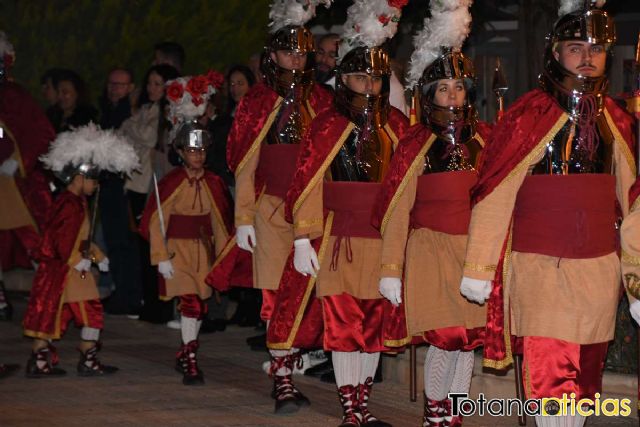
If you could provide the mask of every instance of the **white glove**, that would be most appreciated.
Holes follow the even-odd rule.
[[[630,305],[629,310],[630,308],[630,313],[632,317],[635,321],[636,323],[640,324],[640,300],[634,300]]]
[[[91,260],[84,258],[77,264],[73,268],[80,272],[86,271],[90,271],[91,267]]]
[[[469,300],[477,303],[482,304],[488,299],[492,289],[491,281],[474,279],[466,277],[463,277],[461,282],[460,289],[460,293]]]
[[[100,272],[108,272],[109,270],[109,260],[106,256],[102,261],[98,263],[98,267]]]
[[[397,307],[402,302],[401,295],[401,281],[399,278],[391,277],[384,277],[380,279],[379,286],[379,291],[382,296],[391,302],[391,304]]]
[[[236,230],[236,238],[237,244],[241,249],[246,250],[252,253],[257,244],[255,234],[255,230],[254,226],[250,225],[239,225]]]
[[[173,278],[174,273],[174,269],[172,264],[170,260],[165,260],[167,261],[160,261],[158,265],[158,270],[161,275],[167,280]]]
[[[6,160],[0,165],[0,174],[6,175],[9,176],[13,176],[18,168],[18,163],[15,159],[11,158],[10,158]]]
[[[312,246],[308,238],[294,240],[294,245],[295,249],[294,254],[294,266],[297,271],[305,276],[310,275],[316,277],[319,267],[319,263],[316,252]]]

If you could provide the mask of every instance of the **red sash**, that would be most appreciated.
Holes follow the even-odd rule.
[[[296,170],[296,162],[300,146],[299,144],[262,144],[259,164],[256,172],[257,178],[266,184],[265,193],[271,195],[284,199],[289,188],[294,174]]]
[[[514,210],[512,246],[513,251],[533,253],[565,258],[594,258],[614,252],[617,248],[616,223],[617,215],[615,185],[615,176],[600,174],[577,174],[564,176],[554,175],[541,175],[527,176],[519,191]]]
[[[167,238],[184,239],[199,239],[203,236],[209,237],[213,235],[213,233],[210,214],[198,215],[178,215],[172,214],[169,220],[169,224],[167,230]]]
[[[454,235],[467,235],[471,212],[470,201],[470,189],[477,183],[477,173],[473,171],[456,171],[421,175],[418,179],[417,193],[414,207],[411,213],[411,227],[415,229],[426,228],[436,231]]]
[[[324,208],[335,212],[334,213],[331,235],[345,237],[381,238],[379,231],[371,225],[370,220],[374,204],[381,187],[380,183],[356,182],[325,182],[323,189]]]

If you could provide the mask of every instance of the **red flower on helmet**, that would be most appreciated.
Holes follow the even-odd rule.
[[[400,9],[408,4],[408,0],[388,0],[388,3],[390,7],[394,7]]]
[[[224,82],[224,78],[223,74],[217,71],[213,70],[209,70],[209,71],[206,76],[207,79],[210,85],[217,89],[221,88]]]
[[[209,84],[209,82],[206,76],[194,76],[187,82],[186,87],[186,91],[190,93],[194,99],[199,96],[203,94],[207,93]]]
[[[181,99],[184,93],[184,88],[180,82],[178,81],[174,81],[167,87],[166,92],[166,94],[167,98],[174,102],[175,102]]]

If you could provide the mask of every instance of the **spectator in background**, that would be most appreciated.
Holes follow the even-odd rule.
[[[263,82],[263,77],[261,69],[261,64],[262,60],[261,53],[255,53],[250,56],[247,64],[249,68],[252,72],[254,76],[255,82]]]
[[[316,66],[315,78],[317,82],[325,84],[334,77],[337,55],[338,44],[340,40],[340,35],[333,33],[329,33],[319,37],[315,56]]]
[[[45,71],[40,80],[41,86],[41,91],[42,97],[45,102],[45,108],[49,108],[55,106],[58,101],[58,96],[56,86],[60,76],[65,70],[58,68],[52,68]]]
[[[173,66],[180,74],[182,72],[186,58],[184,48],[179,44],[175,42],[166,41],[158,43],[154,47],[154,58],[151,65],[158,65],[165,64]]]
[[[57,103],[54,107],[47,111],[49,118],[57,133],[69,130],[73,127],[85,125],[92,121],[96,122],[97,116],[97,111],[90,103],[87,89],[84,81],[76,72],[69,70],[62,70],[58,78],[56,88],[58,99]]]
[[[120,131],[133,145],[140,160],[140,170],[132,174],[125,185],[135,223],[138,224],[147,199],[153,190],[152,177],[155,170],[159,181],[170,168],[168,164],[166,134],[169,124],[165,118],[164,113],[167,102],[165,95],[165,83],[180,76],[178,72],[172,65],[160,64],[151,67],[146,73],[142,82],[139,100],[139,110],[129,119],[124,122]],[[139,249],[139,256],[141,264],[143,305],[139,319],[156,323],[165,323],[173,318],[173,303],[160,301],[158,297],[157,271],[151,264],[149,254],[149,243],[137,235],[137,242]]]
[[[142,299],[141,264],[139,253],[138,240],[130,225],[129,202],[124,189],[124,176],[106,172],[101,174],[98,206],[100,214],[100,223],[97,230],[97,238],[102,238],[111,263],[109,276],[102,281],[100,287],[104,287],[104,281],[111,290],[111,294],[104,303],[104,310],[110,314],[124,314],[134,316],[139,314]],[[108,74],[104,92],[100,100],[101,117],[99,124],[104,129],[118,129],[131,115],[130,95],[134,89],[132,73],[122,68],[114,68]]]

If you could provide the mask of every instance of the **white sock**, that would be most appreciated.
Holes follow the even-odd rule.
[[[587,417],[580,415],[576,414],[575,416],[572,416],[574,422],[573,425],[569,426],[570,427],[583,427],[586,421]]]
[[[456,362],[454,374],[450,389],[450,392],[457,393],[467,393],[469,392],[471,380],[473,372],[474,362],[474,355],[473,351],[460,351]]]
[[[293,354],[293,349],[289,349],[291,350],[269,350],[270,355],[274,358],[277,357],[284,357],[288,355]],[[275,372],[276,377],[277,376],[283,376],[290,375],[292,374],[292,370],[287,367],[284,366],[280,368]]]
[[[100,329],[93,328],[84,326],[86,327],[81,327],[81,339],[85,341],[96,341],[96,343],[99,339],[100,333]]]
[[[359,384],[361,376],[361,356],[359,351],[353,352],[346,352],[332,351],[332,362],[334,369],[337,387],[339,388],[346,385],[351,385],[356,386]]]
[[[360,353],[361,365],[360,379],[359,383],[364,384],[369,377],[373,378],[377,369],[380,357],[380,352],[372,353],[367,353],[363,352]]]
[[[427,351],[424,366],[424,378],[425,394],[429,399],[438,400],[444,400],[447,396],[451,388],[455,372],[457,359],[459,355],[460,351],[447,351],[431,345]]]
[[[195,318],[181,316],[181,332],[183,344],[187,344],[192,341],[197,340],[199,331],[202,321]]]

